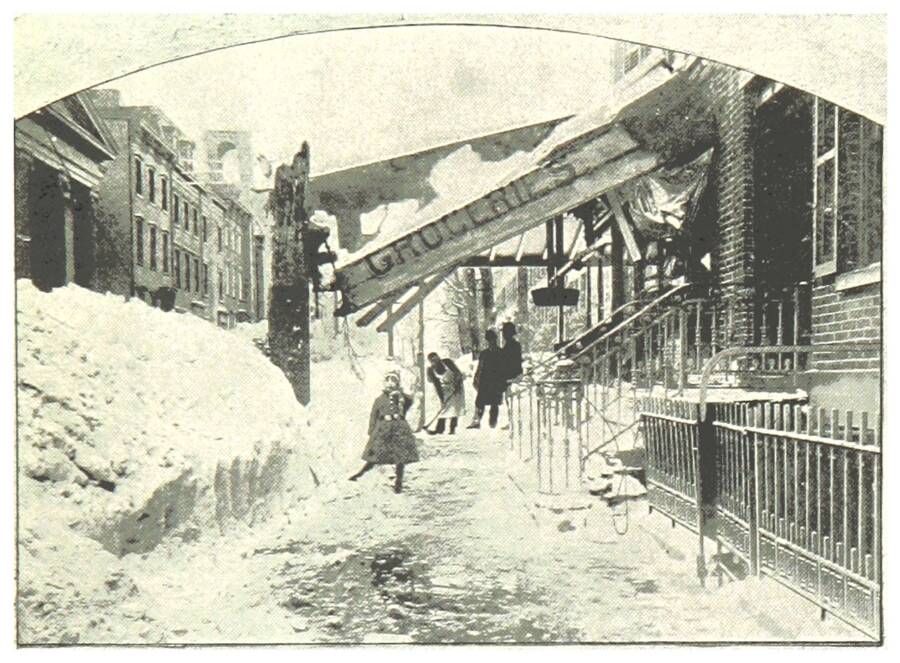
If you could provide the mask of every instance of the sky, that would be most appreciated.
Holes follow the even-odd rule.
[[[486,27],[431,26],[359,30],[289,37],[258,44],[248,44],[160,65],[104,85],[122,90],[122,103],[155,105],[198,142],[205,129],[239,129],[252,131],[253,149],[276,163],[288,160],[304,140],[310,142],[314,175],[396,156],[461,139],[570,114],[599,104],[609,87],[612,42],[601,38],[544,31]]]

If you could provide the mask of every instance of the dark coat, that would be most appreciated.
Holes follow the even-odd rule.
[[[488,405],[499,405],[502,401],[503,395],[507,386],[506,374],[502,352],[500,348],[489,348],[480,353],[478,366],[474,378],[474,382],[477,390],[476,407],[482,407]]]
[[[507,381],[511,381],[522,375],[523,371],[523,364],[522,351],[520,343],[514,339],[508,339],[505,343],[501,351],[503,356],[503,363],[506,374]]]
[[[412,398],[398,391],[389,395],[383,392],[375,399],[370,416],[369,429],[369,439],[362,456],[364,461],[376,464],[404,464],[414,462],[419,460],[415,437],[410,426],[404,417],[412,404]]]

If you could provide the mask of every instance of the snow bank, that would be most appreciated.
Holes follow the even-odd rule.
[[[267,497],[282,488],[292,452],[299,452],[301,463],[316,463],[322,452],[306,439],[307,413],[296,402],[284,376],[251,344],[196,317],[163,312],[137,301],[127,302],[72,286],[44,294],[27,281],[18,282],[18,429],[21,521],[24,531],[41,526],[42,506],[75,531],[92,538],[116,555],[149,550],[164,536],[215,522],[223,526],[230,520],[250,520],[265,516]]]

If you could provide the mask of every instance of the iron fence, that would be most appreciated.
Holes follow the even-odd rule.
[[[881,545],[880,540],[881,464],[877,419],[865,413],[816,410],[789,404],[764,403],[712,406],[719,482],[717,489],[717,541],[746,561],[751,572],[770,576],[876,638],[880,632]]]

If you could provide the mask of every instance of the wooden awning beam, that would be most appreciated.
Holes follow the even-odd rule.
[[[610,190],[606,195],[612,209],[616,224],[623,238],[628,253],[632,263],[640,261],[642,257],[639,246],[621,204],[621,199],[616,191]]]
[[[384,332],[391,328],[404,317],[421,301],[444,281],[454,270],[455,267],[441,272],[430,277],[408,298],[377,327],[377,332]]]
[[[386,311],[411,289],[411,286],[391,295],[390,295],[378,301],[355,322],[358,327],[366,327]]]
[[[521,259],[523,255],[527,231],[520,235],[515,256],[515,258],[517,261]]]
[[[580,218],[576,217],[578,220],[578,225],[574,234],[573,235],[569,248],[565,251],[565,255],[571,259],[574,250],[584,225],[584,220]]]
[[[474,256],[461,263],[459,267],[517,267],[521,266],[530,267],[545,267],[551,264],[543,255],[527,254],[520,257],[506,255],[508,256],[498,256],[491,260],[484,256]]]

